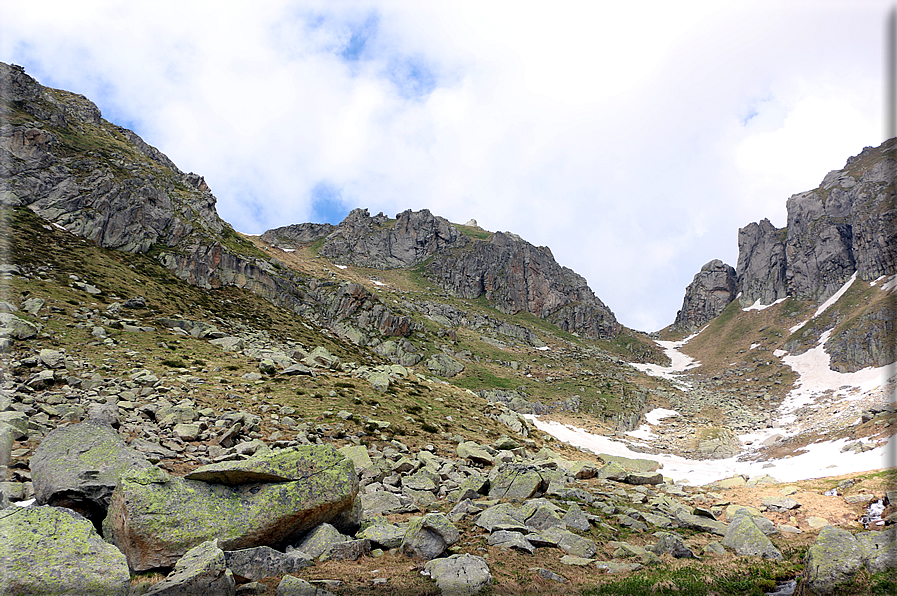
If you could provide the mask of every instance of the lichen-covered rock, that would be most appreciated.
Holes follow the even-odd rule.
[[[538,469],[521,464],[510,463],[501,465],[490,479],[489,497],[520,501],[528,499],[544,488],[542,484],[547,485]]]
[[[746,510],[738,510],[727,529],[721,544],[726,547],[734,550],[738,556],[761,556],[766,559],[782,560],[782,553],[777,549],[754,521],[753,516]]]
[[[329,445],[307,445],[258,453],[246,460],[228,461],[202,466],[185,475],[185,479],[233,486],[252,483],[289,482],[302,480],[313,476],[324,470],[330,470],[343,465],[346,460],[344,455]]]
[[[276,592],[276,596],[335,596],[330,592],[318,587],[304,580],[286,574],[278,585]]]
[[[100,537],[89,520],[67,509],[51,507],[14,507],[0,510],[0,593],[20,595],[77,594],[127,596],[129,588],[130,577],[126,558],[120,551]]]
[[[149,467],[150,463],[142,454],[128,447],[110,424],[100,420],[88,420],[81,423],[58,428],[48,434],[38,447],[30,461],[36,499],[38,503],[70,508],[83,514],[97,524],[101,523],[106,514],[113,491],[123,473]]]
[[[805,568],[801,584],[802,596],[828,596],[839,593],[843,585],[851,582],[858,572],[864,568],[870,573],[878,573],[897,567],[897,528],[879,532],[864,532],[854,536],[846,530],[826,525],[820,531],[814,544],[808,549],[805,561]]]
[[[147,592],[145,596],[233,596],[235,592],[235,583],[232,572],[227,568],[225,554],[218,546],[216,539],[202,543],[190,550],[175,564],[174,569],[164,580],[155,585]]]
[[[446,354],[439,353],[432,356],[426,360],[425,364],[431,373],[440,377],[451,377],[461,373],[465,368],[463,364]]]
[[[335,528],[331,525],[327,523],[322,523],[310,532],[296,545],[295,549],[315,559],[325,554],[334,546],[340,543],[349,541],[351,538],[342,534]]]
[[[443,596],[472,596],[478,593],[492,583],[492,577],[485,559],[469,554],[460,555],[453,555],[447,558],[431,560],[425,565],[424,570],[435,581]]]
[[[402,552],[408,556],[420,558],[429,560],[439,556],[449,547],[456,543],[460,538],[459,530],[441,513],[430,513],[420,518],[412,518],[400,547]]]
[[[6,312],[0,312],[0,337],[7,337],[15,339],[30,339],[36,336],[40,330],[39,326],[26,320]]]
[[[310,465],[305,471],[295,470],[300,481],[240,484],[232,486],[171,477],[156,468],[125,474],[113,494],[108,523],[112,530],[114,543],[127,555],[129,564],[134,571],[170,566],[193,546],[217,538],[221,547],[227,551],[265,545],[278,546],[292,543],[304,533],[322,523],[332,521],[354,506],[359,483],[352,463],[328,446],[321,446],[321,460],[302,459]]]
[[[279,576],[294,572],[313,564],[311,560],[296,552],[285,554],[266,546],[224,552],[227,568],[233,572],[234,576],[243,580],[257,580],[262,578]]]

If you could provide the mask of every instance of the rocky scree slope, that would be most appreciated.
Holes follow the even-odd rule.
[[[621,328],[610,309],[596,297],[583,278],[571,270],[558,264],[547,247],[536,247],[510,232],[489,233],[477,228],[454,225],[424,209],[417,212],[408,210],[391,219],[382,214],[371,217],[367,209],[355,209],[335,229],[325,224],[300,224],[267,231],[262,240],[280,248],[289,249],[301,244],[319,242],[318,254],[340,264],[385,269],[408,269],[417,267],[434,283],[459,298],[476,299],[483,296],[499,311],[509,314],[529,312],[547,320],[563,330],[594,339],[615,337]]]
[[[766,219],[740,229],[738,235],[739,256],[736,270],[716,259],[704,266],[686,290],[682,306],[671,329],[683,331],[694,331],[715,318],[736,298],[741,307],[760,305],[768,306],[787,298],[796,304],[819,305],[831,297],[853,277],[866,284],[897,274],[897,194],[894,183],[897,166],[894,156],[897,139],[891,139],[877,148],[867,147],[859,155],[849,158],[844,168],[830,172],[816,189],[792,196],[787,202],[788,226],[777,229]],[[836,327],[825,348],[841,371],[850,372],[869,366],[883,366],[895,361],[893,321],[897,315],[893,299],[876,300],[868,309],[862,306],[832,322],[829,328]],[[817,329],[814,336],[817,340],[825,329]]]

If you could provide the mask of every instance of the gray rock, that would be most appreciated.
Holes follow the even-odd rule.
[[[783,557],[781,553],[772,543],[755,522],[753,516],[746,510],[741,509],[733,518],[721,542],[723,546],[733,549],[738,556],[761,556],[766,559],[781,560]]]
[[[308,555],[311,559],[316,559],[329,552],[332,547],[338,544],[351,540],[351,538],[342,534],[330,524],[325,523],[318,526],[306,535],[295,547],[296,550]]]
[[[173,570],[165,579],[154,586],[147,592],[147,596],[226,596],[235,594],[235,583],[232,573],[227,567],[224,551],[219,548],[215,539],[201,544],[188,551],[175,565]]]
[[[540,536],[556,545],[568,554],[578,557],[589,558],[593,557],[597,551],[597,546],[594,541],[584,538],[566,530],[556,527],[551,527],[539,532]]]
[[[695,515],[685,512],[680,511],[676,513],[676,521],[679,526],[683,527],[711,533],[721,536],[725,536],[728,530],[729,524],[704,517]]]
[[[387,515],[397,513],[404,513],[417,511],[417,507],[411,499],[393,493],[378,491],[378,492],[362,494],[360,498],[363,510],[363,517],[368,518],[372,516]]]
[[[865,532],[856,535],[857,542],[863,553],[866,569],[873,574],[897,568],[897,526],[891,526],[888,530]]]
[[[423,568],[436,583],[441,592],[442,596],[471,596],[479,593],[492,583],[492,577],[485,559],[469,554],[462,554],[440,559],[431,560]]]
[[[235,577],[244,580],[257,580],[262,578],[279,576],[295,572],[312,564],[311,560],[302,556],[298,553],[285,554],[266,546],[251,548],[225,552],[226,565],[233,573]]]
[[[457,445],[456,451],[459,457],[466,459],[478,464],[492,466],[494,463],[494,458],[484,447],[473,441],[463,441]]]
[[[0,585],[4,594],[80,594],[126,596],[129,590],[130,576],[126,559],[120,551],[100,537],[89,520],[65,508],[47,507],[14,507],[0,511]],[[89,564],[85,564],[85,555],[89,556]]]
[[[36,337],[40,330],[38,326],[24,319],[18,317],[10,313],[0,312],[0,337],[7,337],[20,340],[29,339]]]
[[[795,500],[788,497],[779,497],[773,496],[763,498],[762,503],[769,511],[786,512],[800,507],[800,503]]]
[[[407,531],[400,547],[401,551],[408,556],[420,558],[429,560],[438,557],[449,547],[456,543],[460,537],[458,530],[442,513],[430,513],[420,518],[412,518]]]
[[[676,558],[685,558],[696,559],[698,558],[694,553],[684,542],[680,537],[674,534],[666,532],[659,532],[655,534],[659,541],[652,547],[647,548],[658,555],[669,554]]]
[[[489,497],[505,499],[516,501],[523,501],[530,498],[543,489],[543,477],[536,468],[522,464],[509,463],[501,465],[490,479]]]
[[[737,292],[736,275],[735,269],[719,260],[712,260],[703,266],[700,272],[694,276],[692,283],[687,287],[682,307],[677,314],[674,326],[679,329],[692,330],[699,328],[720,314],[735,297]]]
[[[55,429],[39,445],[30,461],[36,499],[38,503],[70,508],[83,514],[99,526],[111,502],[112,493],[123,473],[150,467],[149,462],[141,453],[129,448],[110,425],[102,421],[90,420],[84,422]]]
[[[591,524],[577,504],[574,504],[570,506],[562,521],[569,528],[583,532],[589,531],[591,527]]]
[[[286,574],[278,585],[276,592],[276,596],[334,596],[334,594],[328,591],[318,587],[304,580]]]
[[[522,533],[502,530],[491,533],[488,539],[488,544],[494,546],[505,549],[515,548],[532,554],[536,549],[525,537]]]
[[[440,377],[452,377],[464,371],[465,366],[447,354],[437,353],[426,360],[425,364],[431,373]]]
[[[839,586],[851,581],[863,567],[865,558],[861,546],[850,532],[831,526],[827,526],[821,529],[814,544],[807,551],[803,581],[806,594],[825,596],[839,593]]]
[[[157,467],[124,474],[114,493],[108,516],[114,543],[127,555],[131,569],[142,570],[173,565],[188,549],[215,537],[225,550],[236,550],[265,545],[283,545],[292,543],[320,523],[335,522],[343,513],[354,510],[358,481],[351,463],[330,446],[313,446],[319,448],[315,457],[294,460],[298,466],[304,461],[309,465],[293,471],[302,480],[279,482],[226,485],[171,477]]]
[[[394,524],[385,521],[381,523],[375,523],[362,530],[356,534],[356,539],[364,539],[385,549],[399,548],[405,536],[405,530]]]

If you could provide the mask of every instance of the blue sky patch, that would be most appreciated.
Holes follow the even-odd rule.
[[[422,57],[406,57],[394,58],[389,62],[387,75],[389,79],[397,88],[401,96],[407,99],[418,99],[428,95],[437,87],[437,76],[434,70]]]
[[[330,183],[323,181],[316,184],[311,191],[311,220],[315,223],[324,223],[339,224],[345,217],[349,211],[342,196],[341,189]]]

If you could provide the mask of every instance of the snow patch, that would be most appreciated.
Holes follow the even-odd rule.
[[[348,266],[336,264],[335,266],[339,269],[343,270],[348,268],[346,267]]]
[[[752,343],[749,349],[752,350],[758,348],[762,344],[758,343]]]
[[[689,385],[677,379],[678,374],[700,366],[700,362],[678,351],[678,350],[689,341],[700,334],[706,326],[699,331],[688,337],[677,342],[667,341],[656,341],[655,343],[664,348],[664,353],[670,358],[671,362],[670,366],[664,366],[651,363],[635,363],[629,362],[628,364],[633,367],[652,376],[662,377],[672,381],[682,387],[689,387]]]
[[[782,357],[782,362],[792,368],[799,376],[794,388],[783,401],[780,411],[784,414],[788,414],[805,405],[811,405],[820,394],[830,392],[833,399],[842,399],[848,397],[858,397],[882,389],[891,375],[893,366],[885,366],[876,368],[868,367],[852,373],[841,373],[829,369],[831,356],[825,352],[824,345],[833,331],[829,330],[822,334],[817,346],[799,355],[789,355]]]
[[[761,311],[771,307],[784,301],[788,298],[786,297],[777,300],[770,304],[766,305],[762,305],[759,298],[751,306],[741,309],[746,312],[753,310]]]
[[[549,346],[542,346],[540,347],[534,348],[539,351],[547,351],[550,349]]]
[[[886,444],[861,453],[841,452],[841,448],[851,439],[840,439],[836,441],[812,444],[806,447],[806,452],[794,456],[763,461],[738,461],[736,457],[717,460],[691,460],[680,456],[660,454],[648,454],[631,450],[624,443],[591,433],[583,429],[550,421],[544,421],[533,415],[525,415],[538,429],[574,446],[593,452],[634,458],[649,459],[662,464],[662,474],[678,482],[684,482],[695,485],[703,485],[739,474],[755,477],[767,474],[783,482],[789,482],[849,473],[856,473],[888,467],[887,457],[897,445],[893,435]]]
[[[834,294],[820,306],[811,318],[815,318],[822,314],[825,310],[835,303],[849,288],[857,278],[857,272],[855,272],[847,282]]]
[[[282,248],[279,250],[283,250],[281,251],[289,253],[295,252],[295,249],[293,248]]]
[[[664,418],[677,416],[681,415],[676,411],[663,408],[656,408],[644,415],[648,423],[652,425],[656,425]]]

